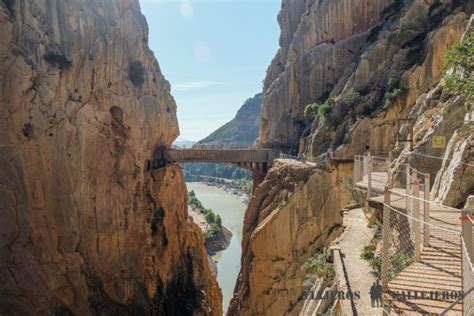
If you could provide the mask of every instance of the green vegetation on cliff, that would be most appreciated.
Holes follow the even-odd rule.
[[[469,102],[474,101],[474,33],[472,30],[463,40],[454,45],[453,49],[449,52],[445,58],[445,62],[450,69],[446,77],[446,88],[453,93],[462,94],[466,96],[466,107],[470,109]]]
[[[318,278],[322,278],[325,286],[330,286],[333,284],[335,277],[335,270],[333,260],[331,256],[330,250],[327,248],[323,248],[313,256],[309,258],[305,264],[307,268],[309,273],[316,275]]]

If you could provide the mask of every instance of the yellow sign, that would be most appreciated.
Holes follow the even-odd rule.
[[[445,136],[434,136],[432,142],[432,147],[435,149],[444,149],[446,146],[446,140]]]

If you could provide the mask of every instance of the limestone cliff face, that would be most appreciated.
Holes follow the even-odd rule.
[[[285,0],[282,5],[282,9],[279,15],[279,21],[281,28],[280,49],[267,71],[264,87],[259,144],[264,147],[268,146],[291,147],[297,142],[301,132],[301,126],[300,122],[305,105],[312,102],[329,93],[350,64],[356,60],[362,47],[367,40],[370,28],[377,24],[381,18],[381,13],[385,6],[389,4],[391,0],[364,0],[360,1],[340,0],[333,1],[327,0],[298,1]]]
[[[341,193],[342,181],[350,172],[351,166],[336,166],[323,164],[315,166],[277,162],[270,171],[265,180],[256,190],[247,210],[244,221],[243,254],[241,269],[234,296],[228,314],[233,315],[297,315],[302,307],[305,292],[309,283],[306,269],[304,265],[308,258],[337,235],[342,221],[340,210],[346,199]]]
[[[396,125],[398,119],[407,117],[416,100],[438,82],[443,70],[443,56],[462,35],[473,7],[471,1],[390,1],[370,0],[359,2],[342,1],[285,1],[280,16],[282,32],[279,51],[268,70],[265,83],[259,144],[264,147],[292,148],[317,156],[331,149],[339,155],[348,157],[362,152],[366,143],[371,144],[374,152],[387,151],[394,145],[391,141],[397,133]],[[316,118],[310,121],[302,115],[306,105],[313,102],[322,103],[327,100],[332,104],[333,111],[327,119]],[[362,98],[352,104],[344,103],[344,97],[353,90]]]
[[[80,0],[66,1],[46,0],[0,1],[0,239],[0,314],[32,314],[71,313],[82,315],[97,313],[138,314],[218,314],[221,309],[221,294],[209,269],[200,231],[188,219],[185,185],[179,168],[171,167],[147,173],[146,166],[157,146],[169,146],[179,133],[176,117],[176,105],[169,92],[169,88],[147,43],[147,24],[140,12],[138,0]]]
[[[431,192],[434,198],[441,203],[461,208],[474,190],[474,142],[473,138],[474,132],[474,110],[472,100],[467,100],[465,96],[450,92],[444,85],[447,76],[443,76],[440,82],[434,86],[427,92],[420,95],[408,116],[414,120],[414,150],[410,152],[409,148],[402,148],[393,166],[395,170],[399,164],[408,162],[419,170],[430,174],[432,187]],[[444,136],[446,143],[446,148],[433,148],[432,143],[436,136]],[[463,38],[467,38],[470,33],[474,31],[474,14],[470,19]]]

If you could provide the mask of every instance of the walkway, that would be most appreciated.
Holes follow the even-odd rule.
[[[393,177],[387,163],[383,171],[383,159],[378,159],[376,171],[372,166],[373,161],[358,157],[354,166],[354,188],[369,192],[367,200],[369,206],[384,210],[384,218],[382,256],[382,283],[384,287],[384,301],[386,310],[402,315],[439,314],[444,312],[448,315],[471,315],[469,311],[473,303],[472,296],[464,298],[464,312],[463,308],[463,300],[456,297],[474,276],[472,266],[469,261],[469,254],[465,247],[471,248],[472,244],[463,241],[471,239],[472,227],[472,217],[467,216],[471,223],[461,225],[461,211],[450,207],[438,204],[431,200],[429,176],[420,173],[408,166],[404,166],[408,172],[402,172],[404,178],[397,174],[398,178]],[[397,187],[384,190],[387,184]]]
[[[345,229],[343,233],[336,243],[340,251],[340,261],[335,261],[337,279],[339,285],[338,289],[345,291],[349,289],[354,292],[358,291],[361,295],[360,299],[348,300],[342,301],[342,315],[382,315],[382,308],[372,307],[369,293],[371,287],[376,280],[375,276],[372,272],[372,270],[367,261],[361,258],[364,247],[368,245],[373,237],[373,230],[367,226],[367,221],[362,208],[351,210],[344,215],[343,222]]]

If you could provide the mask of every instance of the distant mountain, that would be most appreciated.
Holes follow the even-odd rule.
[[[176,148],[190,148],[197,143],[196,141],[192,141],[188,140],[178,137],[178,139],[176,139],[172,146]]]
[[[253,145],[258,136],[259,130],[260,111],[262,99],[262,94],[260,93],[246,100],[233,119],[193,146],[195,148],[201,146],[207,148],[247,148]],[[214,183],[220,179],[234,180],[233,187],[239,187],[241,191],[247,193],[251,192],[251,181],[252,177],[250,172],[235,166],[210,163],[186,163],[184,167],[185,180],[190,182],[199,181],[210,183]]]
[[[215,148],[244,148],[251,147],[257,138],[259,133],[259,128],[260,112],[262,100],[262,92],[247,100],[246,100],[233,119],[212,133],[207,137],[198,142],[195,146],[201,146]]]

